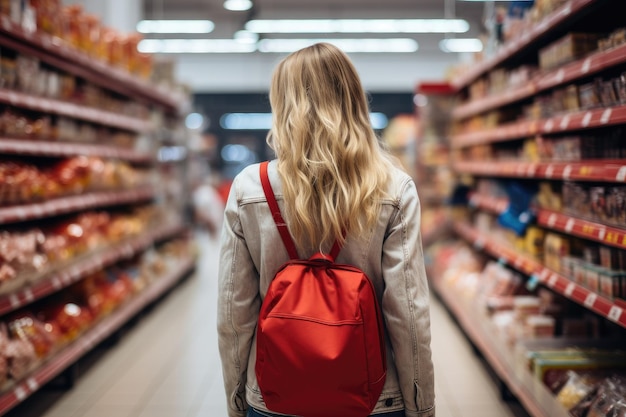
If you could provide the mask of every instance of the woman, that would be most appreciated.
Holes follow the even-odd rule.
[[[301,258],[307,258],[317,251],[328,252],[334,240],[338,239],[343,246],[336,262],[357,266],[372,280],[384,317],[387,354],[387,376],[383,390],[372,414],[379,417],[434,417],[434,381],[430,344],[429,296],[423,261],[420,231],[420,208],[415,184],[410,177],[395,167],[389,155],[383,151],[370,125],[367,99],[356,70],[346,55],[331,44],[320,43],[295,52],[280,62],[274,73],[270,90],[273,124],[267,140],[278,158],[269,164],[269,179]],[[253,165],[243,170],[234,180],[226,207],[220,258],[218,312],[219,349],[222,361],[229,416],[274,416],[265,405],[255,376],[256,344],[255,330],[261,304],[273,276],[289,258],[268,208],[259,176],[259,165]]]

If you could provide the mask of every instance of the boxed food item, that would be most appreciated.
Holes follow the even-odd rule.
[[[593,51],[597,48],[598,39],[603,35],[595,33],[585,33],[573,32],[566,35],[562,38],[543,48],[539,52],[539,65],[541,69],[545,70],[554,68],[577,59]]]

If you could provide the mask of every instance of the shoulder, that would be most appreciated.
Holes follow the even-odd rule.
[[[388,192],[388,198],[390,198],[394,204],[399,205],[402,201],[406,201],[408,199],[417,198],[417,191],[415,183],[412,177],[403,170],[394,166],[390,171],[387,194]]]
[[[261,199],[265,199],[260,177],[260,163],[256,163],[247,166],[234,177],[233,184],[237,199],[241,203],[248,201],[255,201]],[[268,173],[274,193],[278,199],[281,189],[275,162],[271,161],[268,168]]]

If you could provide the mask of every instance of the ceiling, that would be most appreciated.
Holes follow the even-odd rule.
[[[232,38],[235,31],[242,29],[248,19],[307,18],[427,18],[461,18],[470,22],[470,32],[456,37],[475,37],[479,34],[483,18],[485,3],[479,2],[448,0],[316,0],[312,1],[298,0],[254,0],[254,6],[252,10],[241,12],[235,12],[224,9],[222,0],[143,0],[143,18],[148,19],[209,19],[215,23],[215,30],[207,37],[212,38]],[[446,35],[442,34],[407,34],[418,41],[421,50],[438,51],[438,42]],[[369,36],[349,34],[351,38]],[[269,34],[264,37],[273,37]]]
[[[431,18],[463,18],[470,24],[469,32],[455,35],[437,34],[426,34],[376,35],[376,37],[411,37],[419,43],[419,49],[416,53],[355,54],[351,56],[361,75],[365,86],[372,91],[411,91],[418,80],[442,79],[449,68],[461,59],[461,55],[441,52],[438,43],[446,37],[475,37],[480,34],[486,3],[452,0],[254,0],[254,9],[244,12],[235,12],[224,9],[222,0],[143,0],[143,19],[209,19],[215,23],[215,30],[209,34],[184,36],[217,39],[232,39],[235,32],[242,29],[247,20],[288,18],[297,19],[320,18],[364,19],[371,18],[393,18],[408,19]],[[255,52],[251,54],[192,54],[172,55],[178,64],[178,77],[195,91],[263,91],[280,54]],[[374,37],[370,34],[333,35],[326,35],[335,38],[347,37],[351,38]],[[263,38],[313,37],[309,35],[282,35],[266,34]],[[181,37],[181,35],[146,35],[146,38],[154,38]],[[325,38],[315,34],[315,38]]]

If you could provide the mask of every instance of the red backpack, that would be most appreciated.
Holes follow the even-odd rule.
[[[255,371],[264,402],[270,411],[307,417],[362,417],[370,415],[381,393],[386,378],[386,365],[381,312],[372,283],[363,271],[353,266],[333,263],[340,250],[338,242],[334,244],[329,255],[318,253],[307,260],[300,260],[294,243],[282,217],[267,175],[268,162],[261,163],[261,181],[273,217],[290,258],[278,271],[270,285],[260,311],[257,330],[257,355]]]

